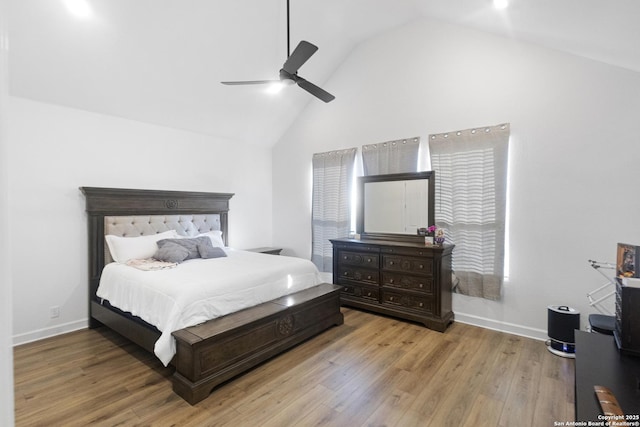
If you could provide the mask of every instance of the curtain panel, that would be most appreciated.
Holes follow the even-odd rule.
[[[432,167],[436,177],[436,226],[445,230],[446,241],[456,245],[453,253],[452,266],[459,281],[455,291],[460,293],[495,300],[500,299],[504,273],[507,176],[508,144],[510,133],[510,124],[504,124],[495,126],[457,131],[429,136],[429,147]]]
[[[363,170],[365,176],[409,172],[416,172],[418,168],[419,147],[420,141],[419,137],[390,141],[362,146]]]
[[[342,150],[313,154],[312,228],[312,261],[321,272],[332,272],[333,268],[332,255],[332,245],[329,239],[348,237],[350,231],[351,215],[351,191],[357,147]]]

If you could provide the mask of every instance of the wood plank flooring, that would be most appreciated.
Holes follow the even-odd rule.
[[[171,379],[172,369],[163,367],[154,357],[105,328],[80,331],[17,347],[14,351],[16,426],[275,426],[506,426],[553,426],[555,421],[574,420],[574,360],[551,355],[542,342],[462,324],[455,323],[443,334],[429,330],[419,325],[343,307],[346,324],[331,329],[214,390],[210,397],[192,407],[172,392]]]

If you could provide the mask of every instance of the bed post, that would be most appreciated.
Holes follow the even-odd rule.
[[[103,324],[92,316],[92,302],[97,301],[96,294],[100,278],[101,272],[104,266],[104,215],[89,214],[88,218],[89,264],[89,278],[88,309],[89,328],[93,329]]]

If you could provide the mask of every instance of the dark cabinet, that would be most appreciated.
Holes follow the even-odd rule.
[[[640,288],[633,286],[625,286],[624,279],[616,278],[615,322],[614,336],[619,349],[623,352],[637,356],[640,356]]]
[[[440,246],[426,246],[420,243],[396,241],[375,240],[333,239],[333,283],[343,286],[341,301],[343,305],[350,306],[423,323],[426,327],[443,332],[453,320],[454,316],[451,307],[451,261],[452,245]]]
[[[613,338],[609,335],[576,331],[575,336],[576,349],[575,366],[575,413],[576,421],[586,422],[602,422],[602,411],[595,394],[594,389],[595,385],[607,387],[613,392],[623,412],[628,417],[619,421],[620,425],[634,425],[638,420],[640,413],[640,358],[618,351]],[[625,420],[630,423],[625,424]]]

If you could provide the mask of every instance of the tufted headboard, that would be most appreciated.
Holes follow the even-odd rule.
[[[149,215],[127,216],[104,216],[104,235],[114,235],[122,237],[135,237],[159,233],[171,230],[176,230],[181,236],[193,236],[215,230],[221,230],[221,214],[202,214],[198,215]],[[113,261],[110,252],[105,249],[105,265]]]
[[[214,230],[222,230],[225,245],[229,245],[228,228],[229,201],[234,193],[221,193],[143,190],[85,187],[79,188],[85,196],[88,219],[89,267],[89,300],[96,299],[95,295],[102,270],[107,263],[111,262],[110,254],[106,247],[104,236],[108,234],[131,237],[158,233],[172,229],[177,230],[179,234],[190,236]]]

